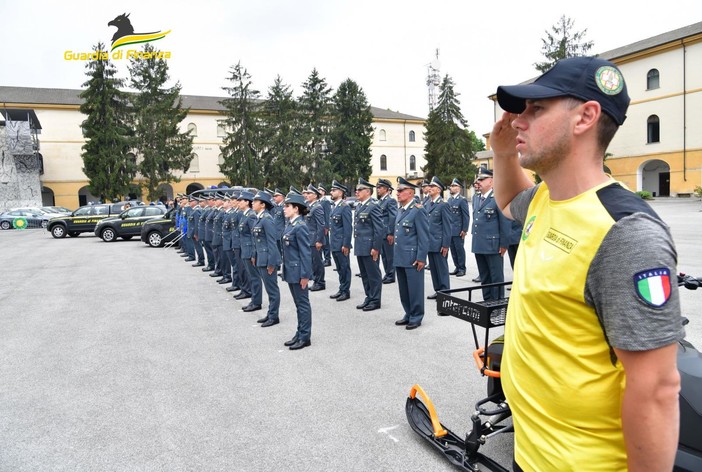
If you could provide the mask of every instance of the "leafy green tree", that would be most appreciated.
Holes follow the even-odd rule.
[[[447,74],[440,85],[440,93],[437,106],[430,112],[425,127],[425,137],[426,141],[425,152],[426,165],[422,169],[427,177],[438,176],[441,181],[448,184],[455,176],[467,182],[472,181],[477,168],[471,163],[475,156],[472,137],[467,129],[467,123],[460,110],[460,103],[454,90],[454,83]]]
[[[303,85],[303,92],[299,100],[301,119],[301,136],[305,144],[304,148],[306,165],[303,169],[303,177],[306,182],[324,182],[330,180],[332,173],[327,140],[331,122],[330,108],[331,102],[331,89],[315,68]]]
[[[143,49],[145,58],[132,58],[128,67],[130,74],[130,87],[137,91],[131,98],[134,113],[135,147],[139,158],[138,169],[144,181],[143,185],[147,191],[147,199],[152,201],[160,198],[159,187],[162,183],[179,181],[172,171],[187,171],[192,159],[192,137],[189,132],[180,133],[179,129],[189,110],[182,107],[181,86],[179,81],[171,88],[164,87],[169,78],[167,60],[157,58],[157,50],[147,42]]]
[[[359,85],[351,79],[347,79],[338,88],[333,98],[333,105],[331,114],[333,119],[328,141],[333,174],[334,178],[351,185],[360,177],[368,178],[372,172],[371,159],[372,123],[373,117],[365,94]]]
[[[227,131],[221,147],[224,162],[220,165],[220,169],[232,184],[261,188],[266,182],[261,167],[261,138],[260,113],[258,101],[260,93],[252,88],[251,76],[240,62],[230,68],[230,76],[226,79],[233,84],[229,87],[223,87],[230,97],[219,102],[225,107],[225,118],[221,121]]]
[[[594,45],[593,41],[586,41],[585,37],[587,33],[587,29],[580,31],[575,31],[575,22],[570,18],[562,15],[556,24],[551,27],[551,31],[545,30],[546,37],[542,39],[542,51],[545,61],[535,63],[534,66],[539,72],[543,73],[549,70],[557,61],[570,57],[587,55]]]
[[[87,117],[81,124],[86,142],[82,147],[83,171],[88,178],[90,192],[104,200],[111,200],[128,194],[131,182],[136,174],[136,165],[128,156],[131,146],[131,130],[129,125],[126,94],[119,89],[124,86],[124,80],[116,77],[117,69],[110,60],[91,60],[86,65],[88,79],[83,85],[84,89],[79,96],[83,101],[79,110]],[[105,51],[104,43],[99,43],[92,49],[98,52]]]
[[[268,91],[268,95],[261,107],[261,124],[262,142],[266,144],[260,156],[265,184],[270,187],[279,187],[286,190],[291,184],[299,185],[300,170],[305,163],[303,149],[304,144],[301,140],[299,129],[298,107],[289,86],[283,83],[279,75]]]

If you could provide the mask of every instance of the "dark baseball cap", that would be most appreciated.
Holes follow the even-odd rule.
[[[622,125],[626,118],[626,112],[630,102],[625,81],[620,71],[613,63],[600,58],[582,56],[564,59],[556,63],[552,68],[536,79],[533,83],[510,86],[499,86],[497,90],[497,101],[502,109],[511,113],[522,113],[526,107],[526,100],[543,99],[570,96],[586,101],[594,100],[600,103],[602,110],[610,116],[618,125]]]

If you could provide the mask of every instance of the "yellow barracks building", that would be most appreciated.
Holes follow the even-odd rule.
[[[40,177],[43,205],[64,206],[73,209],[88,203],[98,201],[98,197],[91,195],[87,188],[88,180],[82,170],[81,148],[85,142],[80,126],[85,117],[79,110],[81,90],[0,86],[0,106],[4,109],[33,109],[42,128],[39,137],[39,155],[43,164]],[[176,193],[187,193],[213,185],[228,184],[218,165],[222,160],[220,148],[225,131],[218,123],[224,109],[219,103],[224,97],[214,97],[182,95],[184,107],[190,107],[189,115],[181,123],[182,131],[189,130],[194,135],[193,150],[194,155],[188,172],[175,174],[181,181],[161,185],[162,196],[170,200]],[[385,178],[394,182],[398,176],[415,179],[424,177],[420,168],[426,164],[424,157],[424,127],[425,119],[371,106],[374,133],[371,147],[373,175],[371,181]],[[141,199],[140,190],[136,190],[130,197]]]
[[[702,186],[702,22],[701,22],[602,53],[598,55],[617,64],[625,77],[631,101],[626,120],[609,147],[605,165],[613,176],[634,191],[647,191],[659,197],[671,196],[686,197],[693,195],[695,187]],[[478,154],[478,163],[492,167],[492,153],[489,149],[489,135],[487,150]],[[495,102],[495,118],[502,115],[494,95],[490,97]]]

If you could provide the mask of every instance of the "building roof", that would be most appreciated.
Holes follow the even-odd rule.
[[[40,88],[4,86],[0,86],[0,106],[4,107],[13,104],[59,105],[78,106],[83,102],[79,96],[82,90],[74,89]],[[224,111],[224,107],[219,102],[228,97],[221,97],[190,95],[181,95],[184,107],[194,110]],[[374,117],[381,120],[420,121],[425,121],[425,118],[415,116],[371,106],[371,111]]]

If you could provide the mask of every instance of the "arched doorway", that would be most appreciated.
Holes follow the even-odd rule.
[[[88,185],[80,188],[78,194],[79,202],[79,206],[83,206],[92,203],[97,203],[100,201],[99,197],[92,195],[88,189]]]
[[[639,188],[643,191],[649,191],[653,196],[666,197],[670,196],[670,167],[668,163],[662,160],[655,159],[643,163],[638,170],[638,176]]]
[[[42,199],[42,205],[45,206],[55,206],[55,198],[53,190],[47,187],[42,187],[41,191]]]
[[[186,194],[190,194],[195,191],[200,190],[202,190],[204,188],[202,184],[196,183],[190,183],[186,188]]]

